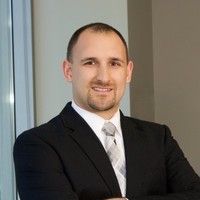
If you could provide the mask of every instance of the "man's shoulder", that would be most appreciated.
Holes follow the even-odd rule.
[[[141,134],[143,134],[147,136],[165,136],[166,132],[170,132],[169,128],[164,124],[159,123],[150,121],[148,121],[132,117],[124,116],[122,118],[122,123],[124,123],[124,126],[128,127],[129,129],[138,130],[139,130]]]
[[[62,129],[63,125],[62,120],[60,116],[60,114],[49,121],[38,126],[36,126],[30,129],[26,130],[19,135],[16,140],[16,144],[18,142],[25,142],[37,140],[45,140],[51,138],[55,137],[53,136],[55,135],[62,132],[63,128]]]
[[[164,124],[159,123],[151,121],[149,121],[133,117],[127,116],[123,116],[122,120],[123,118],[125,121],[134,125],[141,128],[154,128],[152,129],[156,128],[154,129],[159,128],[165,126]]]

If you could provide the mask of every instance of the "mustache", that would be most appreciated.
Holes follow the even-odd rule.
[[[99,80],[95,80],[91,82],[91,85],[99,86],[106,87],[113,86],[113,82],[112,84],[111,81],[105,81]]]

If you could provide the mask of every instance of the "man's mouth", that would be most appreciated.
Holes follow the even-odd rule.
[[[92,87],[93,90],[97,92],[109,92],[113,90],[111,88],[99,87]]]

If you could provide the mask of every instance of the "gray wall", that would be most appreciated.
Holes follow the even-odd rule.
[[[136,117],[169,125],[175,137],[191,163],[200,175],[200,150],[199,146],[200,136],[200,125],[199,121],[200,117],[200,81],[199,77],[200,71],[199,63],[200,41],[199,37],[200,33],[200,27],[199,23],[200,15],[200,1],[196,0],[151,0],[130,0],[126,1],[122,0],[87,1],[59,0],[59,4],[57,0],[33,0],[34,58],[35,82],[35,95],[37,124],[40,124],[48,120],[60,111],[67,101],[71,99],[71,88],[69,83],[65,83],[61,69],[62,61],[65,55],[67,41],[74,30],[83,24],[94,21],[103,21],[112,24],[122,32],[127,40],[129,27],[129,42],[131,55],[135,62],[135,72],[132,84],[130,88],[131,94],[131,114]],[[122,107],[127,115],[129,112],[129,93],[127,93]],[[127,3],[129,12],[127,13]]]
[[[127,7],[126,1],[122,0],[103,0],[99,1],[83,0],[58,0],[60,1],[52,0],[33,0],[33,12],[34,56],[35,87],[36,117],[36,123],[37,125],[47,121],[59,113],[66,103],[70,100],[72,96],[70,83],[65,82],[62,73],[62,62],[65,57],[67,41],[75,30],[84,24],[99,21],[108,23],[120,30],[126,39],[128,39]],[[130,111],[129,89],[128,88],[122,103],[122,110],[129,115]]]
[[[130,86],[131,92],[131,112],[133,116],[147,120],[154,121],[154,88],[153,65],[153,59],[152,28],[152,16],[151,1],[147,0],[128,0],[128,11],[129,45],[129,49],[131,57],[134,61],[134,75],[132,81],[131,88]]]
[[[200,17],[200,1],[196,0],[170,0],[166,1],[162,0],[152,0],[153,26],[153,38],[154,72],[154,84],[155,106],[155,121],[166,123],[171,127],[174,135],[179,142],[188,158],[196,170],[200,174],[200,111],[200,61],[200,25],[199,21]]]
[[[171,129],[174,136],[179,143],[189,161],[200,175],[200,122],[200,68],[199,64],[200,46],[200,26],[199,22],[200,16],[200,1],[196,0],[151,0],[128,0],[129,10],[129,38],[131,46],[131,52],[136,64],[134,81],[131,87],[131,112],[133,116],[149,120],[152,119],[157,122],[167,124]]]

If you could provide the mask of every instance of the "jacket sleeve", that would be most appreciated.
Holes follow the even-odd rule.
[[[176,141],[175,141],[171,135],[169,128],[167,126],[163,126],[165,131],[164,147],[165,163],[166,161],[167,182],[168,192],[166,195],[162,196],[156,196],[158,195],[150,196],[136,197],[135,200],[200,200],[200,180],[199,176],[198,176],[190,165]]]
[[[78,198],[76,194],[73,190],[70,182],[64,172],[61,161],[60,162],[59,157],[52,147],[39,138],[37,135],[28,133],[22,133],[17,139],[14,146],[14,158],[16,177],[16,181],[19,194],[21,200],[57,200],[55,199],[64,200],[77,200]]]

